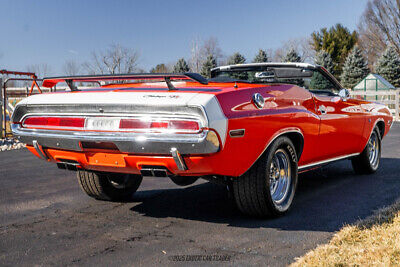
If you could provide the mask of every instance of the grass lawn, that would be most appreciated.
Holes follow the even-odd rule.
[[[343,227],[340,231],[336,233],[328,244],[321,245],[296,260],[291,266],[391,266],[400,266],[400,199],[394,205],[377,211],[374,215],[356,223],[356,224]]]

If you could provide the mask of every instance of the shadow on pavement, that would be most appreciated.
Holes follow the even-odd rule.
[[[400,195],[400,181],[398,171],[400,164],[400,158],[382,158],[380,169],[374,175],[355,175],[352,169],[350,161],[346,160],[329,165],[317,170],[306,173],[300,175],[297,193],[291,211],[285,216],[274,219],[258,219],[250,218],[240,214],[236,209],[234,201],[230,197],[224,186],[207,183],[179,189],[138,191],[134,197],[133,201],[138,203],[130,209],[150,217],[161,218],[170,217],[225,224],[236,227],[255,228],[265,227],[286,230],[326,231],[331,232],[339,230],[345,224],[349,224],[371,215],[374,210],[392,204]]]

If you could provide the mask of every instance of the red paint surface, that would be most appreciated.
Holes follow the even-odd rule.
[[[300,166],[350,154],[362,152],[377,121],[382,120],[385,125],[385,135],[389,130],[392,117],[385,106],[360,100],[354,100],[342,101],[339,97],[315,96],[305,89],[292,85],[277,84],[273,85],[258,85],[242,83],[237,83],[237,90],[232,83],[210,83],[206,85],[188,82],[184,84],[184,88],[206,88],[219,89],[214,91],[188,91],[216,95],[223,111],[228,120],[228,131],[236,129],[245,129],[245,136],[233,138],[228,135],[223,149],[215,154],[199,156],[183,155],[188,167],[188,171],[179,171],[171,156],[135,155],[131,154],[101,151],[72,152],[53,149],[44,149],[53,162],[62,159],[76,160],[86,169],[102,171],[138,173],[142,165],[157,165],[166,167],[172,173],[179,175],[216,175],[239,176],[246,172],[265,150],[270,142],[278,135],[287,131],[296,131],[301,132],[304,138],[304,147],[299,162]],[[160,84],[126,84],[127,89],[121,89],[122,84],[105,86],[100,90],[90,91],[99,93],[111,90],[122,93],[134,88],[163,88],[167,86]],[[265,105],[263,109],[257,109],[251,101],[253,93],[260,93],[265,99]],[[326,109],[328,114],[321,114],[318,108],[323,105]],[[170,93],[186,93],[179,90]],[[36,154],[31,146],[27,148]],[[157,89],[151,89],[151,92],[157,92]]]

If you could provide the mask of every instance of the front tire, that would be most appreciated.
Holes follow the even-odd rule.
[[[111,201],[126,200],[130,198],[136,192],[140,185],[142,181],[142,176],[140,175],[125,174],[119,173],[105,173],[85,171],[79,170],[77,174],[78,181],[81,188],[87,195],[96,199],[103,200]]]
[[[376,172],[379,166],[381,155],[381,137],[378,129],[376,127],[372,133],[368,142],[362,153],[352,159],[352,164],[354,171],[358,174],[371,174]]]
[[[298,175],[297,156],[293,144],[289,138],[285,137],[280,137],[271,144],[267,150],[247,172],[243,176],[236,178],[233,182],[233,190],[236,203],[240,211],[251,216],[264,217],[275,217],[285,214],[289,209],[292,203],[297,185]]]

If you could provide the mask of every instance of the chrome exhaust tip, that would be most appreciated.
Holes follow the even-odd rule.
[[[66,170],[67,169],[65,163],[58,162],[57,165],[57,166],[59,169],[63,169]]]
[[[73,171],[77,171],[79,166],[80,166],[79,162],[75,161],[65,161],[61,160],[60,162],[57,162],[57,167],[60,169],[68,170]]]

